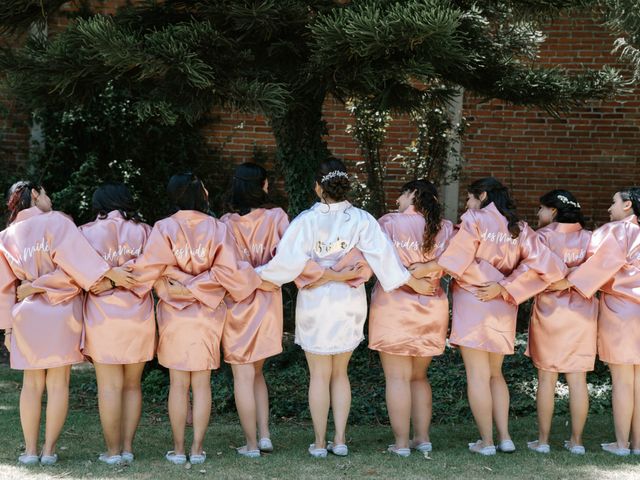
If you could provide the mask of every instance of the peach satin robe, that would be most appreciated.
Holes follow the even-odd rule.
[[[282,291],[268,292],[257,289],[241,302],[235,302],[227,296],[227,312],[226,321],[222,335],[222,344],[225,362],[233,364],[241,364],[252,363],[276,355],[282,351],[283,318]],[[289,223],[287,214],[280,208],[267,209],[259,208],[244,215],[233,213],[224,215],[221,220],[231,231],[238,247],[238,258],[254,267],[266,264],[274,256],[276,247]]]
[[[12,328],[10,362],[13,369],[48,369],[83,362],[84,358],[81,352],[83,289],[88,289],[111,268],[94,250],[67,216],[59,212],[43,212],[35,206],[19,212],[14,222],[0,234],[0,328]],[[43,288],[45,293],[34,294],[17,303],[15,297],[16,287],[23,279],[32,282],[33,286]]]
[[[632,215],[622,220],[608,223],[593,232],[585,262],[569,274],[568,279],[578,291],[588,298],[593,297],[597,291],[601,291],[599,303],[598,326],[598,355],[601,361],[613,364],[640,365],[640,227],[636,216]]]
[[[449,321],[449,304],[446,293],[440,288],[434,296],[420,295],[405,285],[387,293],[376,283],[372,294],[369,317],[369,348],[389,354],[422,357],[441,355],[444,350]],[[453,234],[453,224],[447,220],[443,220],[432,251],[425,255],[422,250],[425,221],[424,216],[411,207],[402,213],[390,213],[380,218],[379,223],[394,245],[404,266],[409,267],[412,263],[433,261],[445,250]],[[439,280],[442,274],[432,275],[432,280]]]
[[[157,318],[159,333],[157,353],[159,363],[168,368],[185,371],[199,371],[219,368],[220,362],[220,344],[226,313],[224,298],[228,291],[235,301],[243,300],[255,290],[262,281],[251,268],[239,269],[235,243],[226,225],[212,217],[199,211],[181,210],[171,216],[155,223],[143,253],[135,262],[134,272],[141,283],[137,290],[141,292],[148,291],[157,279],[161,279],[157,293],[160,299],[157,306]],[[189,290],[190,295],[182,297],[170,295],[166,287],[167,278],[177,280]]]
[[[521,231],[517,239],[513,239],[508,229],[508,222],[494,204],[490,204],[479,210],[468,210],[462,215],[460,227],[446,250],[438,259],[438,263],[454,277],[453,290],[452,327],[450,337],[450,344],[501,354],[513,354],[518,304],[544,290],[547,285],[564,277],[567,270],[563,262],[545,246],[525,222],[520,222]],[[510,301],[505,301],[500,295],[486,302],[479,300],[474,294],[478,288],[493,282],[499,282],[511,296]]]
[[[154,357],[156,332],[153,300],[150,293],[145,293],[140,297],[130,290],[122,288],[116,288],[97,295],[88,292],[85,297],[84,310],[84,346],[83,353],[96,362],[110,364],[130,364],[149,361]],[[98,219],[81,227],[81,231],[91,245],[111,267],[119,267],[129,265],[141,254],[149,236],[151,229],[148,225],[126,220],[119,211],[111,211],[106,218]]]
[[[562,291],[545,291],[536,296],[530,320],[527,355],[531,357],[534,364],[538,369],[564,373],[593,371],[596,354],[597,320],[598,308],[596,299],[586,299],[573,289]],[[559,258],[563,259],[570,271],[575,269],[584,261],[592,232],[583,229],[580,224],[553,223],[537,231],[542,243],[549,247]]]

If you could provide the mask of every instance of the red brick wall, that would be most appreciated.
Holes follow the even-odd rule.
[[[466,161],[461,181],[460,198],[462,203],[465,195],[464,186],[469,180],[493,174],[511,187],[523,216],[534,223],[538,197],[550,189],[559,187],[571,190],[578,196],[587,216],[600,224],[608,219],[606,211],[611,195],[622,186],[640,184],[638,153],[640,146],[640,90],[636,89],[633,93],[614,102],[597,103],[575,109],[556,120],[543,111],[510,106],[498,101],[484,103],[470,95],[465,95],[464,112],[470,124],[461,149]],[[548,30],[549,38],[542,48],[542,62],[574,69],[584,66],[597,67],[606,63],[616,63],[610,52],[613,39],[587,14],[554,21]],[[221,153],[224,160],[237,163],[251,159],[255,145],[273,152],[275,145],[271,132],[263,117],[216,110],[213,116],[215,120],[203,130],[210,147]],[[346,130],[352,118],[340,103],[330,98],[326,100],[324,117],[328,128],[327,142],[333,153],[349,161],[353,167],[361,158],[357,145]],[[383,156],[389,160],[403,154],[415,135],[415,129],[405,116],[393,119]],[[388,167],[386,182],[388,198],[392,204],[404,179],[401,164],[392,162]],[[11,159],[23,159],[29,137],[22,131],[13,137],[13,141],[24,146],[7,156],[0,153],[2,162]],[[58,27],[65,22],[53,21]]]
[[[471,96],[465,97],[465,113],[471,125],[463,142],[463,152],[467,160],[464,175],[471,179],[492,174],[501,178],[512,188],[522,214],[530,220],[534,218],[539,196],[552,188],[567,188],[577,195],[586,215],[599,224],[608,220],[607,210],[612,195],[616,190],[625,186],[640,184],[640,89],[636,88],[632,93],[613,102],[599,102],[575,109],[558,119],[551,118],[545,111],[508,106],[496,101],[482,103]],[[604,64],[615,64],[615,59],[610,53],[613,38],[588,17],[575,17],[554,22],[541,55],[544,62],[578,69],[581,65],[596,68]]]

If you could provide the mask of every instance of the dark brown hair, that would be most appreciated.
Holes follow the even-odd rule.
[[[422,250],[423,255],[428,253],[435,247],[435,239],[441,228],[442,216],[442,208],[438,200],[438,192],[436,187],[430,181],[421,179],[408,182],[402,188],[402,192],[415,192],[413,204],[416,210],[424,216],[425,220],[425,226],[423,235]]]

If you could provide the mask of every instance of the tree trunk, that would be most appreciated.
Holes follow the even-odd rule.
[[[313,190],[316,172],[320,161],[331,155],[323,138],[326,133],[326,127],[322,117],[322,108],[325,94],[323,90],[315,95],[302,95],[296,98],[284,115],[271,119],[272,126],[277,146],[276,158],[277,166],[284,176],[286,190],[288,197],[288,212],[292,217],[309,207],[314,195]]]

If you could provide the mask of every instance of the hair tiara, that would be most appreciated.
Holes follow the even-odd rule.
[[[567,198],[566,196],[562,195],[558,195],[557,198],[560,201],[564,204],[567,204],[572,206],[576,208],[581,208],[580,204],[577,202],[572,201]]]
[[[338,170],[333,170],[322,177],[320,183],[323,183],[333,178],[338,177],[342,177],[348,179],[348,174],[345,172]]]

